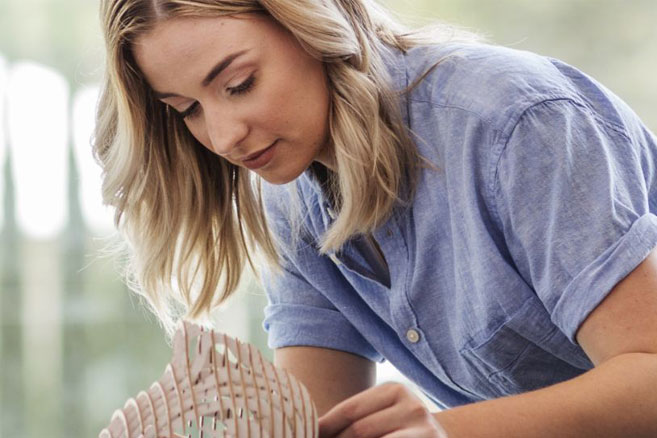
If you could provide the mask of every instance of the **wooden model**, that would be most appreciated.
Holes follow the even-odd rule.
[[[306,388],[286,371],[278,369],[262,357],[261,353],[251,345],[218,333],[184,322],[174,335],[173,356],[160,379],[153,383],[149,389],[128,400],[123,408],[115,412],[108,427],[101,431],[98,438],[210,438],[219,437],[242,438],[318,438],[317,412]]]

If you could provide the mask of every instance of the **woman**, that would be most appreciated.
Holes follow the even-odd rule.
[[[307,385],[319,409],[321,435],[345,437],[645,437],[657,435],[657,251],[657,140],[623,102],[588,76],[556,60],[479,43],[474,36],[441,27],[406,33],[369,0],[103,0],[101,5],[108,56],[107,78],[99,108],[95,152],[104,169],[104,194],[131,246],[134,283],[168,328],[181,310],[196,319],[233,293],[254,246],[270,260],[261,273],[269,298],[265,321],[277,364],[288,369]],[[374,361],[389,360],[447,410],[432,414],[402,385],[374,386]]]

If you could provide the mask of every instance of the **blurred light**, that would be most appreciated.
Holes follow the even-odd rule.
[[[77,164],[80,180],[79,193],[82,213],[86,223],[94,234],[106,234],[113,229],[113,213],[112,209],[102,204],[101,185],[101,168],[93,158],[91,147],[91,138],[94,130],[96,106],[99,95],[99,87],[86,87],[77,92],[73,101],[73,131],[75,160]]]
[[[385,360],[385,362],[376,364],[376,384],[379,384],[387,382],[392,382],[409,383],[408,379],[396,368],[389,362]]]
[[[436,412],[441,410],[419,387],[405,376],[387,360],[382,363],[376,363],[376,385],[378,385],[389,382],[395,382],[403,384],[413,391],[416,396],[421,399],[430,410],[432,412]]]
[[[46,239],[54,237],[62,230],[67,219],[67,202],[66,183],[68,164],[67,146],[68,138],[68,85],[63,76],[50,68],[31,62],[19,62],[9,69],[8,103],[7,107],[8,115],[9,143],[12,155],[12,167],[16,190],[16,218],[20,229],[28,236],[39,239]]]
[[[4,209],[5,177],[4,173],[5,165],[6,151],[5,153],[6,146],[5,142],[6,138],[6,133],[5,124],[6,120],[5,115],[5,106],[6,102],[5,97],[7,85],[7,64],[4,58],[0,55],[0,231],[3,227],[5,214]]]

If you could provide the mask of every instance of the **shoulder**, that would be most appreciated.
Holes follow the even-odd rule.
[[[409,100],[416,103],[425,103],[438,108],[450,108],[468,113],[499,127],[531,106],[546,100],[557,99],[567,99],[580,100],[577,85],[564,71],[561,64],[550,58],[530,52],[483,44],[446,43],[441,45],[417,47],[408,51],[405,56],[408,84],[412,83],[435,64],[432,70],[408,96]]]
[[[628,138],[645,136],[645,126],[626,103],[603,85],[582,71],[560,60],[525,51],[483,44],[446,43],[439,45],[415,47],[403,55],[408,85],[436,65],[407,96],[410,127],[424,138],[447,141],[459,138],[475,147],[482,153],[500,152],[520,122],[531,116],[534,128],[542,130],[552,130],[556,136],[564,133],[555,131],[560,124],[552,122],[554,117],[571,116],[571,123],[588,125],[593,121]],[[562,104],[548,105],[552,102]]]

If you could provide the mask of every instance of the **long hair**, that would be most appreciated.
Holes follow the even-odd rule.
[[[372,0],[101,0],[101,18],[106,46],[106,72],[98,111],[93,153],[103,168],[103,202],[115,208],[115,223],[124,236],[130,253],[126,272],[131,288],[144,297],[169,334],[178,316],[199,320],[236,290],[243,270],[257,247],[273,265],[278,262],[277,248],[267,226],[259,184],[245,171],[203,148],[190,134],[180,116],[156,99],[133,58],[132,45],[137,38],[151,31],[158,22],[176,17],[204,17],[254,13],[267,14],[289,31],[309,54],[324,63],[329,87],[329,137],[337,170],[330,174],[328,189],[337,206],[338,216],[319,243],[320,252],[338,249],[352,236],[372,231],[389,217],[396,204],[412,199],[420,157],[400,114],[397,90],[393,90],[379,50],[382,44],[404,51],[414,46],[453,39],[476,40],[475,36],[444,24],[409,32]]]

